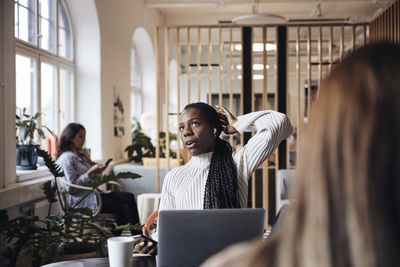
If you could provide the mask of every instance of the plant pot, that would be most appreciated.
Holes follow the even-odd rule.
[[[37,169],[37,158],[36,149],[39,148],[39,145],[34,145],[30,144],[32,145],[17,145],[16,148],[16,165],[17,169],[22,170],[33,170]]]

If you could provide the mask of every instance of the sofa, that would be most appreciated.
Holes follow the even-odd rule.
[[[135,179],[121,179],[117,181],[123,186],[123,190],[129,192],[133,193],[137,201],[137,196],[144,193],[155,193],[156,187],[156,166],[145,166],[129,163],[116,164],[118,165],[113,166],[112,172],[115,174],[122,172],[130,172],[138,174],[142,176],[142,177]],[[166,166],[160,166],[160,192],[162,187],[165,175],[166,175]]]

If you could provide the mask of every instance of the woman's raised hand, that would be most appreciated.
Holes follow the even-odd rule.
[[[92,162],[89,154],[87,149],[80,149],[76,152],[80,155],[83,156],[90,162]]]
[[[236,127],[235,129],[233,125],[237,120],[236,118],[229,110],[222,106],[216,105],[216,110],[218,113],[222,122],[223,130],[226,134],[232,134],[237,133]]]

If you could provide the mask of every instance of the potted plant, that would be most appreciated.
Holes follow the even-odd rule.
[[[138,163],[143,163],[143,165],[155,165],[155,148],[151,141],[151,138],[144,133],[138,120],[134,119],[134,122],[131,129],[132,133],[132,143],[124,149],[127,152],[129,160]],[[166,132],[161,131],[159,135],[160,145],[160,157],[162,165],[166,165]],[[179,162],[175,159],[177,155],[175,151],[170,150],[170,157],[174,162],[175,166]],[[176,134],[169,133],[169,141],[177,140]]]
[[[57,186],[52,186],[57,184],[57,179],[61,179],[64,175],[60,168],[50,157],[47,152],[38,148],[36,153],[43,158],[46,165],[54,177],[42,185],[42,189],[49,203],[48,215],[43,220],[35,216],[22,216],[12,219],[9,218],[6,210],[0,210],[0,234],[6,237],[6,241],[10,245],[3,254],[8,261],[5,266],[16,266],[18,255],[22,249],[32,247],[32,266],[39,266],[60,260],[67,254],[80,253],[86,253],[92,251],[96,252],[96,256],[106,256],[107,252],[105,246],[107,239],[112,236],[110,228],[103,227],[96,223],[96,218],[93,218],[91,209],[87,208],[66,207],[61,200],[60,205],[62,210],[61,214],[53,215],[50,213],[52,204],[62,197],[60,192]],[[82,202],[91,192],[98,189],[100,185],[119,179],[138,178],[141,176],[130,172],[124,172],[117,175],[105,175],[95,180],[90,181],[89,183],[92,190],[81,199]],[[132,226],[128,224],[119,228],[137,228],[141,229],[141,226]],[[80,223],[73,225],[74,220],[78,219]]]
[[[146,135],[142,130],[140,123],[138,120],[134,119],[134,123],[133,123],[131,128],[132,136],[132,143],[128,146],[125,149],[128,155],[129,160],[138,163],[142,163],[142,158],[145,157],[155,157],[155,148],[151,142],[151,138]]]
[[[16,114],[16,163],[17,169],[24,170],[32,170],[37,169],[37,158],[36,149],[39,148],[39,144],[34,144],[35,131],[39,137],[43,139],[45,136],[43,129],[44,128],[51,132],[46,126],[38,127],[37,119],[43,114],[38,112],[33,115],[26,114],[26,108],[21,109],[17,109],[20,111],[20,114]]]

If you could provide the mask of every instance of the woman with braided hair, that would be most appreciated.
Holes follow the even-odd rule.
[[[199,102],[187,105],[180,116],[179,129],[182,142],[192,157],[188,163],[183,166],[172,169],[165,177],[162,190],[159,210],[179,210],[225,208],[247,208],[248,186],[248,180],[255,169],[274,151],[281,141],[287,138],[292,133],[292,127],[286,115],[275,111],[259,111],[243,115],[236,118],[230,111],[220,105],[215,108],[205,103]],[[233,152],[230,144],[219,137],[222,131],[227,135],[249,131],[256,131],[255,135],[237,152]],[[140,240],[135,247],[141,253],[155,253],[156,249],[144,240]]]

